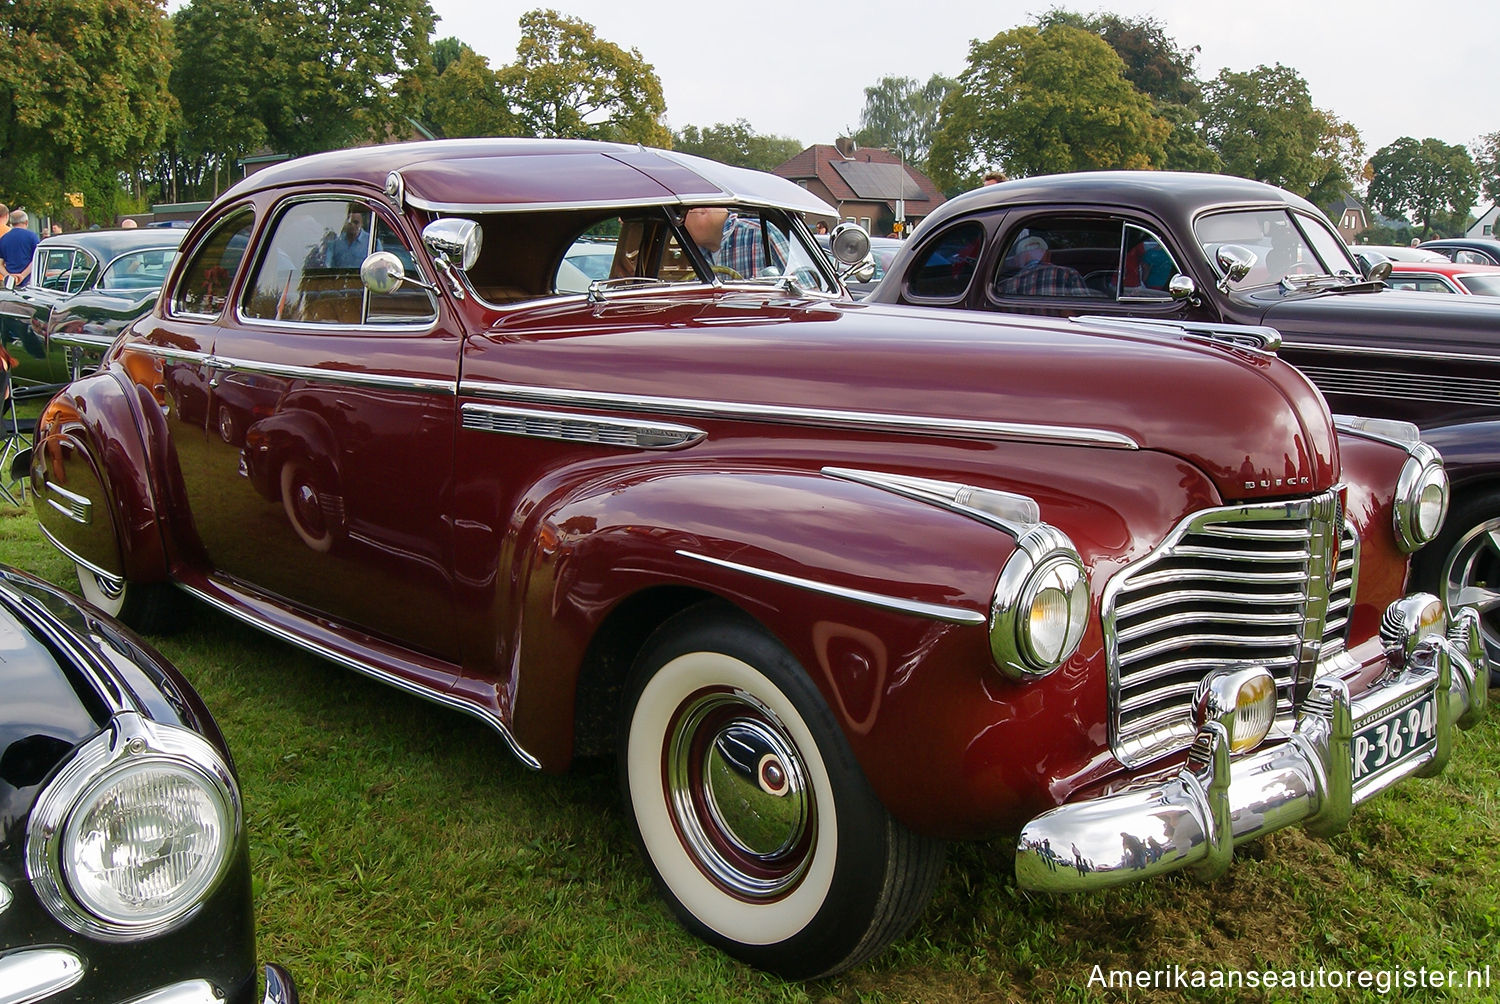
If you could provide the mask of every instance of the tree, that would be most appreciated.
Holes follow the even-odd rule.
[[[1381,213],[1394,217],[1405,216],[1421,226],[1422,236],[1427,238],[1434,232],[1451,233],[1461,229],[1477,196],[1479,184],[1478,171],[1467,149],[1431,138],[1419,141],[1411,137],[1402,137],[1377,152],[1371,160],[1372,176],[1369,189],[1369,202]]]
[[[424,91],[422,118],[424,123],[441,135],[448,138],[511,135],[517,134],[518,124],[496,72],[490,68],[488,60],[457,39],[447,38],[433,45],[433,64],[436,74]]]
[[[659,121],[666,108],[661,86],[652,66],[635,49],[627,50],[597,37],[593,26],[550,10],[534,10],[522,15],[516,62],[500,70],[498,76],[524,135],[583,138],[642,143],[662,147],[671,145],[670,131]]]
[[[1481,188],[1485,196],[1493,202],[1500,202],[1500,131],[1485,134],[1476,142],[1474,159],[1479,173]]]
[[[1193,65],[1200,48],[1182,49],[1165,32],[1163,24],[1150,17],[1134,19],[1111,13],[1082,14],[1062,8],[1052,8],[1037,19],[1039,28],[1061,25],[1077,28],[1099,36],[1119,55],[1125,67],[1124,76],[1142,92],[1160,104],[1192,107],[1201,100],[1202,88]]]
[[[83,193],[85,215],[95,222],[113,222],[122,192],[119,179],[162,143],[175,107],[167,83],[174,48],[162,0],[32,0],[7,4],[0,31],[6,49],[0,71],[0,187],[16,204],[43,211],[61,209],[66,193]]]
[[[672,146],[679,151],[704,157],[732,165],[769,172],[798,153],[805,147],[800,141],[786,137],[757,135],[746,120],[739,119],[731,124],[720,123],[700,129],[691,125],[674,135]]]
[[[861,146],[885,148],[899,153],[906,162],[923,170],[929,154],[940,108],[947,95],[957,86],[956,81],[935,73],[924,85],[914,78],[886,76],[865,91],[865,105],[860,118],[860,128],[854,137]]]
[[[1305,79],[1290,68],[1278,64],[1273,67],[1261,66],[1246,74],[1224,70],[1204,88],[1207,106],[1204,119],[1208,144],[1220,158],[1226,173],[1271,183],[1301,195],[1308,194],[1326,171],[1328,163],[1319,161],[1319,150],[1330,117],[1313,106]]]
[[[1324,120],[1321,137],[1315,155],[1316,169],[1315,180],[1307,194],[1309,200],[1320,206],[1332,204],[1359,186],[1363,180],[1362,175],[1366,161],[1366,148],[1361,135],[1353,124],[1341,120],[1330,113],[1319,111]]]
[[[1124,78],[1121,58],[1099,37],[1071,26],[1056,25],[1043,29],[1020,27],[996,36],[988,42],[972,41],[966,67],[943,105],[928,164],[930,173],[945,189],[972,183],[982,163],[997,164],[1012,176],[1106,168],[1151,168],[1163,163],[1170,125],[1153,111],[1151,101]]]

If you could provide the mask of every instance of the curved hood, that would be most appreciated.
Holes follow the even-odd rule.
[[[1368,292],[1285,293],[1273,287],[1238,296],[1240,302],[1256,306],[1260,322],[1279,329],[1289,345],[1301,342],[1400,347],[1419,342],[1423,351],[1500,355],[1500,298],[1444,294],[1387,289]]]
[[[906,431],[929,423],[949,435],[1158,451],[1186,460],[1211,478],[1225,500],[1295,496],[1327,488],[1336,478],[1335,440],[1328,409],[1313,386],[1289,365],[1266,354],[1188,337],[1178,329],[1111,325],[865,304],[796,300],[777,294],[727,292],[707,297],[700,293],[623,296],[604,304],[556,303],[509,313],[487,335],[506,349],[492,354],[466,350],[463,379],[601,395],[622,407],[650,398],[643,411],[669,410],[679,402],[774,421],[791,417],[816,425],[842,414],[889,417]]]

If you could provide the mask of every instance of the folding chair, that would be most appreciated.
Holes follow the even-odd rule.
[[[9,353],[0,347],[0,497],[13,506],[24,505],[26,474],[12,470],[22,456],[29,454],[32,446],[31,437],[23,432],[16,411],[13,391],[11,369],[15,361]]]

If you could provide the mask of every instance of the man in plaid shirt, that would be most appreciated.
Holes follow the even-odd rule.
[[[694,207],[685,213],[683,222],[690,235],[710,259],[717,270],[724,270],[732,278],[753,278],[762,274],[780,275],[787,260],[790,244],[788,236],[772,228],[764,228],[758,220],[736,215],[721,207]]]
[[[1028,235],[1016,243],[1014,251],[1014,264],[1018,270],[996,283],[996,292],[1001,295],[1060,297],[1093,295],[1076,269],[1055,265],[1043,259],[1049,249],[1046,241],[1038,235]]]

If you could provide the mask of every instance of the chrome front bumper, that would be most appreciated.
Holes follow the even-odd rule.
[[[1216,721],[1202,725],[1185,764],[1175,774],[1104,796],[1061,806],[1032,819],[1019,837],[1015,868],[1021,888],[1046,892],[1086,891],[1147,879],[1185,868],[1208,879],[1228,868],[1234,845],[1299,822],[1320,836],[1345,828],[1355,806],[1411,775],[1431,776],[1441,771],[1449,758],[1454,728],[1469,728],[1483,717],[1487,698],[1488,672],[1475,611],[1467,609],[1458,612],[1447,637],[1425,636],[1404,655],[1404,664],[1354,699],[1340,678],[1319,680],[1304,703],[1291,736],[1231,759],[1225,731]],[[1394,763],[1382,765],[1384,751],[1372,751],[1368,732],[1397,713],[1420,715],[1431,698],[1433,739],[1423,742],[1417,755],[1397,756]]]

